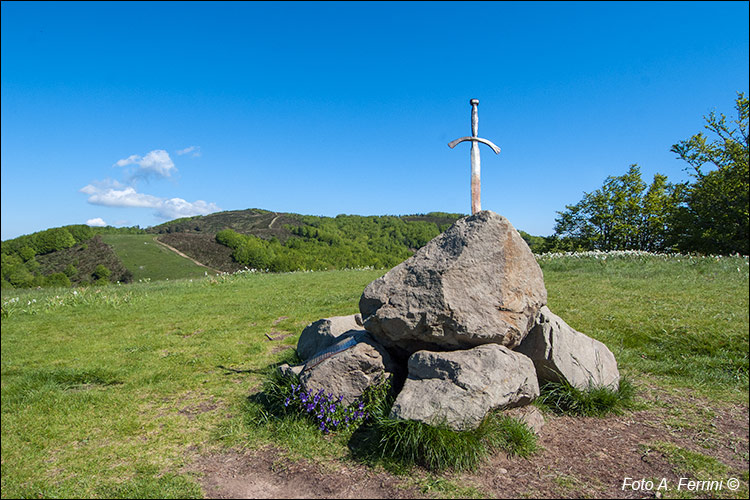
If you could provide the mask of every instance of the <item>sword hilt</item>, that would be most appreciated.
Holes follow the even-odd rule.
[[[472,137],[478,137],[478,109],[479,99],[470,99],[470,105],[472,106],[471,119]]]

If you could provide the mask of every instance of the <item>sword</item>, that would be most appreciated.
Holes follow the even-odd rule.
[[[470,154],[471,160],[471,199],[472,215],[481,211],[481,200],[480,165],[480,155],[478,143],[482,143],[490,147],[496,154],[500,154],[500,148],[488,140],[478,137],[478,109],[479,99],[471,99],[470,103],[472,107],[471,120],[472,136],[462,137],[451,142],[447,145],[452,149],[461,142],[467,141],[471,141],[471,150]]]

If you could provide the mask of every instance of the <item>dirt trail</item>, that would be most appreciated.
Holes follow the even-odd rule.
[[[205,265],[183,253],[177,249],[163,242],[159,241],[157,236],[153,237],[153,241],[171,251],[182,257],[187,259],[194,263],[211,271],[217,274],[221,274],[222,272]]]
[[[280,215],[281,214],[277,215],[270,221],[268,228],[271,229],[273,228],[273,225],[280,216]]]

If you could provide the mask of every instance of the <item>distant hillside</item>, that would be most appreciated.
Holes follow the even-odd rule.
[[[387,268],[396,265],[448,227],[463,214],[435,213],[401,216],[373,216],[341,215],[334,217],[325,217],[273,212],[256,209],[232,211],[181,219],[150,228],[150,232],[159,233],[158,239],[196,260],[218,270],[231,272],[244,268],[267,270],[277,272],[365,267]]]
[[[213,269],[223,272],[231,273],[243,269],[243,265],[235,261],[232,257],[233,250],[227,246],[217,243],[215,233],[191,232],[172,232],[174,233],[161,234],[157,236],[158,240],[181,251],[192,258]]]
[[[2,287],[65,286],[98,282],[126,282],[133,279],[177,279],[205,275],[207,270],[194,262],[220,272],[233,272],[247,267],[276,272],[367,267],[386,268],[397,265],[464,215],[439,212],[398,216],[370,216],[344,215],[325,217],[275,212],[259,209],[246,209],[178,219],[149,228],[91,228],[79,225],[54,228],[2,242]],[[519,231],[534,252],[543,251],[546,239]],[[156,243],[155,239],[189,257],[185,258]]]
[[[266,210],[256,209],[245,209],[247,210],[227,211],[201,216],[197,216],[178,219],[149,228],[145,231],[154,234],[189,233],[197,233],[214,235],[223,229],[230,229],[243,234],[252,234],[262,238],[269,239],[275,237],[283,242],[292,235],[285,225],[297,226],[301,224],[300,220],[302,216],[297,214],[270,212]]]
[[[103,277],[107,281],[128,283],[132,281],[133,275],[123,264],[111,247],[103,242],[101,235],[96,235],[88,240],[66,249],[36,257],[39,267],[39,275],[46,277],[61,273],[68,277],[72,285],[82,285],[92,283]],[[97,275],[97,269],[100,265],[107,271],[100,271],[103,275]],[[53,285],[60,285],[56,281]]]
[[[214,271],[198,265],[168,249],[154,240],[156,236],[149,234],[140,235],[113,234],[102,236],[103,241],[112,248],[124,265],[132,273],[134,281],[147,279],[154,280],[191,278],[202,277],[208,272],[214,275]]]

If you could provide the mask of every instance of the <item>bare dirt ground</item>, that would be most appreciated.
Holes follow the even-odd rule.
[[[496,454],[475,471],[468,473],[445,472],[436,477],[455,486],[452,490],[429,488],[428,472],[417,468],[408,476],[398,476],[343,458],[336,464],[288,460],[282,450],[269,446],[253,451],[230,451],[225,453],[198,457],[190,469],[198,473],[207,498],[425,498],[461,494],[460,488],[474,487],[473,493],[492,498],[634,498],[673,497],[683,492],[674,491],[681,476],[699,480],[725,480],[733,476],[742,480],[741,491],[747,491],[746,473],[748,466],[748,407],[743,405],[709,403],[684,392],[668,394],[653,388],[645,397],[650,402],[649,408],[604,418],[576,417],[545,415],[546,422],[538,437],[541,450],[527,459]],[[664,447],[658,443],[669,443],[718,460],[728,468],[720,477],[693,477],[689,466],[663,453]],[[666,477],[670,490],[663,492],[622,489],[624,477],[652,479],[657,483]],[[724,486],[722,492],[693,493],[691,498],[738,497]]]

